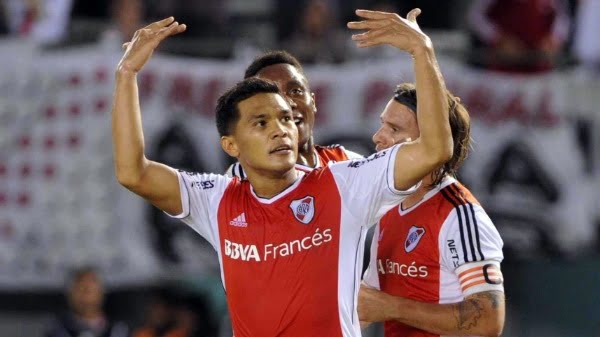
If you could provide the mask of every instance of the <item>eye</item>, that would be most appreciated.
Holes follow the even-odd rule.
[[[292,88],[294,89],[290,90],[290,94],[295,95],[302,95],[304,92],[304,90],[300,88]]]
[[[266,125],[266,121],[262,120],[258,121],[254,124],[257,126],[262,127]]]
[[[399,131],[400,130],[394,127],[393,127],[391,128],[394,133]]]
[[[288,116],[285,116],[281,119],[285,122],[289,122],[293,120],[292,117]]]

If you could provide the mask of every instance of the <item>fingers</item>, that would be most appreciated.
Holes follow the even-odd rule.
[[[418,8],[414,8],[416,9],[412,9],[407,15],[407,19],[412,22],[416,22],[416,18],[421,14],[421,10]]]
[[[395,15],[396,14],[391,13],[376,11],[358,9],[358,10],[355,11],[356,15],[363,18],[372,19],[382,19],[389,18]]]
[[[161,40],[167,37],[181,33],[185,31],[187,27],[185,24],[180,24],[176,21],[169,26],[164,28],[159,32],[159,36]]]
[[[122,46],[123,49],[127,49],[130,44],[130,42],[126,42],[128,43],[124,43]]]
[[[385,20],[369,20],[359,21],[349,22],[347,23],[347,27],[351,29],[377,29],[382,28],[391,24],[391,22],[387,19],[383,19]]]
[[[155,22],[145,27],[145,28],[150,29],[158,29],[163,28],[168,26],[175,20],[172,16],[156,22]]]
[[[390,31],[390,30],[386,28],[381,28],[383,29],[371,30],[370,31],[360,34],[356,34],[352,35],[352,40],[359,42],[365,42],[370,40],[374,40],[391,32]]]

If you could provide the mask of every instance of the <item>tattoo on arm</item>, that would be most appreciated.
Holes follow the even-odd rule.
[[[483,310],[482,303],[477,299],[469,299],[464,301],[457,304],[454,308],[454,317],[455,315],[458,330],[469,330],[476,326],[478,322],[482,315]]]
[[[453,309],[453,312],[456,319],[457,329],[467,331],[476,327],[479,321],[488,307],[494,310],[498,310],[504,301],[504,294],[499,291],[488,291],[475,294],[467,298],[462,302],[458,303]]]
[[[484,292],[477,294],[476,293],[477,297],[489,302],[492,309],[497,310],[499,309],[501,305],[504,301],[504,295],[502,292],[498,291],[486,291],[488,292]]]

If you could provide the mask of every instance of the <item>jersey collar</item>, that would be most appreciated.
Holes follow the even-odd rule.
[[[428,191],[418,203],[406,209],[403,209],[401,204],[397,207],[399,214],[403,216],[409,213],[420,205],[425,202],[431,198],[444,188],[451,184],[457,182],[454,178],[447,175],[438,186]]]
[[[257,196],[251,184],[250,184],[250,191],[252,196],[259,202],[263,204],[271,204],[279,200],[284,197],[297,188],[300,183],[301,183],[302,179],[306,173],[301,170],[296,170],[297,174],[297,177],[294,183],[276,195],[271,198],[265,198]]]

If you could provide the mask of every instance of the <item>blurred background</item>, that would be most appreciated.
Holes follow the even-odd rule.
[[[138,77],[148,157],[185,170],[223,172],[230,161],[220,149],[212,111],[219,94],[242,77],[245,66],[262,51],[285,48],[302,61],[318,105],[316,136],[317,144],[339,143],[365,155],[375,150],[370,140],[379,123],[378,117],[397,83],[413,80],[411,59],[390,47],[359,50],[351,43],[345,22],[354,19],[355,8],[380,9],[405,14],[413,7],[421,7],[420,25],[432,39],[449,89],[471,110],[474,148],[459,176],[489,212],[505,242],[504,272],[508,311],[504,336],[600,336],[600,185],[600,0],[457,0],[451,1],[299,0],[0,0],[0,336],[130,336],[209,337],[232,336],[215,252],[201,237],[179,222],[173,221],[118,185],[113,173],[110,131],[110,112],[114,71],[122,53],[121,46],[141,25],[171,15],[188,25],[187,33],[167,40]],[[83,332],[71,313],[86,316],[91,327],[104,333]],[[376,325],[365,332],[366,336],[383,336]]]

